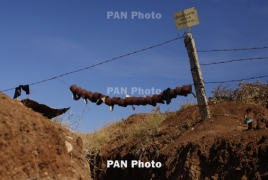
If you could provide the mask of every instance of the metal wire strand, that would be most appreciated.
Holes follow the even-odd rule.
[[[204,82],[204,84],[216,84],[220,83],[235,82],[240,82],[246,80],[258,79],[268,77],[268,75],[262,75],[264,76],[260,76],[254,77],[246,78],[235,80],[228,80],[224,81],[212,82]]]
[[[246,58],[234,60],[223,61],[219,62],[205,63],[199,65],[213,65],[220,64],[229,63],[241,61],[252,60],[257,60],[268,59],[268,57],[259,57],[255,58]]]
[[[246,48],[232,49],[221,49],[207,50],[197,50],[197,52],[214,52],[225,51],[223,52],[230,51],[235,51],[250,50],[255,50],[264,49],[268,48],[268,46],[263,46],[265,47],[260,47]]]
[[[159,44],[152,46],[139,50],[126,54],[110,59],[93,65],[83,68],[69,72],[63,74],[50,78],[46,79],[36,82],[28,84],[29,85],[33,85],[41,83],[48,81],[53,80],[57,78],[71,74],[85,70],[90,69],[88,68],[93,68],[93,67],[101,65],[115,60],[128,56],[144,51],[158,47],[169,43],[183,38],[185,37],[187,33],[184,33],[182,36],[178,35],[180,37],[175,38]],[[0,92],[3,92],[15,89],[16,88],[11,88],[7,89]]]

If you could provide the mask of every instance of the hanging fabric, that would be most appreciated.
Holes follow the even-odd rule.
[[[21,85],[17,87],[16,86],[14,95],[13,99],[15,99],[19,96],[21,95],[21,89],[26,92],[27,95],[31,93],[30,92],[29,85]]]

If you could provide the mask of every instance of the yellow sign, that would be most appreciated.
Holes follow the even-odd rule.
[[[174,17],[176,25],[176,26],[178,30],[181,29],[192,26],[199,24],[199,20],[198,18],[197,11],[196,7],[192,7],[194,8],[190,8],[176,13],[174,13]]]

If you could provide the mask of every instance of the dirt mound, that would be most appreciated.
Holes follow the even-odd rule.
[[[193,106],[178,112],[174,115],[163,121],[158,130],[158,133],[152,137],[145,134],[139,136],[124,144],[119,147],[113,147],[117,143],[110,142],[105,146],[101,150],[95,158],[97,168],[94,169],[94,175],[95,179],[134,179],[148,179],[157,180],[174,179],[188,180],[203,179],[208,180],[225,179],[240,180],[253,179],[257,180],[264,179],[268,179],[268,109],[255,105],[238,104],[234,102],[211,104],[210,107],[212,117],[204,122],[200,121],[199,110],[197,106]],[[162,168],[132,168],[129,164],[132,160],[140,160],[144,162],[161,162]],[[128,164],[126,168],[107,168],[107,160],[127,160]],[[137,123],[141,119],[136,115],[125,120],[127,124]],[[248,130],[248,126],[245,123],[245,115],[249,118],[253,118],[253,129]]]
[[[89,166],[83,154],[82,150],[83,144],[82,139],[63,127],[28,108],[24,106],[19,102],[13,100],[0,92],[0,160],[0,179],[11,180],[58,179],[67,180],[74,180],[83,179],[87,180],[91,179],[90,175]]]

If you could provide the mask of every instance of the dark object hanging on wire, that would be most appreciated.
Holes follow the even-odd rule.
[[[41,114],[49,119],[51,119],[55,117],[63,114],[70,109],[70,107],[68,108],[56,109],[43,104],[39,104],[39,103],[30,99],[24,99],[20,101],[22,102],[21,103],[25,106],[29,108],[30,108],[36,112],[41,113]]]
[[[167,89],[163,91],[163,98],[162,99],[166,101],[166,104],[170,104],[171,100],[170,95],[170,90],[172,89],[168,88]]]
[[[17,87],[16,86],[14,95],[13,99],[15,99],[19,96],[21,95],[21,89],[25,91],[27,95],[31,93],[30,92],[29,85],[21,85]]]
[[[193,94],[195,96],[193,92],[192,91],[192,86],[190,85],[183,85],[183,87],[177,87],[174,89],[167,88],[164,92],[162,92],[159,94],[154,94],[153,96],[139,97],[131,97],[127,93],[125,98],[115,97],[110,97],[100,93],[88,91],[79,87],[74,84],[70,87],[70,91],[72,92],[72,97],[74,100],[78,100],[82,97],[83,98],[85,103],[87,104],[88,100],[99,105],[103,103],[104,103],[109,106],[110,106],[110,111],[113,111],[114,107],[114,105],[119,105],[117,106],[125,107],[129,105],[131,105],[133,110],[135,110],[134,104],[136,106],[144,105],[143,106],[147,105],[151,105],[155,107],[157,103],[165,104],[166,100],[166,104],[170,104],[171,100],[172,99],[177,97],[177,95],[186,96],[189,94]]]

